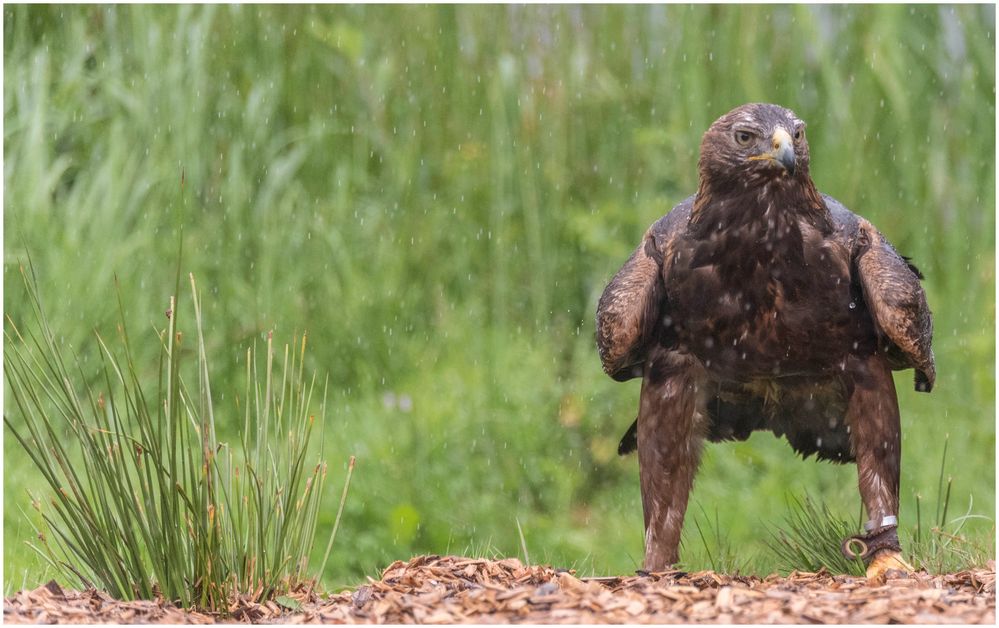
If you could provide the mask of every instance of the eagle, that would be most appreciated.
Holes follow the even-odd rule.
[[[617,381],[642,378],[638,416],[621,441],[619,454],[637,450],[645,529],[644,571],[662,571],[677,562],[682,524],[704,441],[746,440],[753,431],[766,430],[786,439],[801,456],[857,465],[859,491],[869,519],[864,533],[845,540],[841,549],[847,556],[864,558],[870,578],[891,569],[913,570],[902,558],[897,534],[901,443],[899,408],[891,371],[914,368],[914,389],[929,393],[935,382],[931,316],[917,267],[894,248],[873,224],[818,190],[809,175],[810,157],[804,122],[791,110],[773,104],[750,103],[736,108],[716,120],[702,137],[698,189],[645,231],[641,243],[603,291],[596,313],[596,339],[604,372]]]

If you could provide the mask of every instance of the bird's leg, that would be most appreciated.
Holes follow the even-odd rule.
[[[650,572],[664,571],[678,560],[678,547],[689,494],[698,465],[705,426],[703,407],[704,389],[703,369],[690,356],[662,350],[653,352],[646,369],[642,387],[638,420],[638,449],[641,491],[645,526],[645,553],[643,569]]]
[[[890,368],[882,356],[876,354],[864,359],[857,358],[848,370],[853,375],[847,413],[851,444],[857,464],[859,491],[869,518],[867,526],[868,538],[877,542],[879,549],[874,549],[868,567],[868,577],[876,577],[891,568],[912,571],[911,567],[902,560],[896,530],[897,524],[901,450],[900,418],[896,392]]]

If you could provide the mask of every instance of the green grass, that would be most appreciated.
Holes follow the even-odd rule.
[[[775,526],[767,543],[772,553],[779,558],[779,567],[786,573],[794,570],[815,572],[824,569],[832,573],[840,573],[861,576],[865,574],[865,567],[861,558],[847,559],[841,552],[840,545],[843,540],[862,531],[860,522],[851,522],[834,514],[823,504],[817,504],[807,495],[804,499],[792,499],[783,523],[780,527]],[[854,552],[865,550],[853,548]]]
[[[235,409],[216,402],[212,389],[200,300],[193,275],[189,278],[193,308],[179,295],[180,274],[166,324],[145,340],[129,336],[127,320],[119,320],[117,340],[95,335],[101,351],[102,382],[81,387],[79,361],[68,358],[58,343],[38,296],[38,279],[31,268],[23,272],[26,292],[36,316],[21,326],[7,324],[4,374],[14,402],[3,423],[48,484],[39,492],[27,490],[39,522],[32,547],[70,585],[97,587],[120,599],[152,599],[156,597],[225,614],[236,595],[259,601],[301,585],[310,585],[326,564],[336,531],[331,534],[322,563],[310,573],[308,560],[315,541],[316,519],[322,505],[327,464],[308,460],[316,421],[313,399],[317,382],[303,373],[306,337],[285,348],[276,370],[273,340],[268,336],[262,367],[254,349],[246,351],[244,390],[234,397]],[[157,380],[142,381],[130,347],[145,342],[160,345]],[[215,415],[233,412],[244,417],[237,445],[217,439]],[[325,404],[320,404],[319,427],[324,427]],[[193,324],[186,321],[193,309]]]
[[[352,551],[332,553],[326,584],[345,585],[413,553],[489,545],[509,556],[523,553],[518,521],[532,559],[604,573],[628,573],[641,565],[642,523],[635,458],[617,459],[614,446],[637,409],[638,383],[616,384],[602,374],[593,341],[593,315],[598,294],[652,222],[695,189],[698,143],[709,122],[740,103],[762,100],[788,105],[808,122],[814,176],[819,188],[870,219],[923,270],[935,322],[939,379],[932,395],[912,393],[911,373],[898,374],[903,430],[902,523],[915,522],[916,496],[934,494],[942,441],[950,435],[953,512],[995,513],[995,86],[992,6],[286,7],[4,7],[4,310],[18,323],[30,313],[16,280],[17,260],[31,250],[57,339],[80,356],[85,377],[97,378],[100,357],[91,330],[114,330],[113,274],[126,294],[125,319],[161,327],[172,284],[178,228],[184,229],[184,272],[194,272],[204,293],[206,352],[214,359],[213,390],[239,390],[245,351],[272,329],[283,338],[307,331],[313,350],[304,367],[330,379],[325,454],[330,461],[358,461],[336,541]],[[728,544],[764,572],[779,565],[765,543],[768,525],[783,522],[789,495],[818,494],[837,516],[853,518],[857,501],[855,469],[797,460],[785,443],[759,433],[746,442],[708,446],[690,511],[711,513]],[[22,544],[32,535],[20,512],[31,508],[20,487],[40,484],[9,435],[5,440],[5,590],[51,577]],[[961,534],[994,550],[994,521],[970,519]],[[684,560],[710,565],[692,524],[685,531]],[[136,365],[154,364],[158,346],[134,346]],[[218,417],[219,438],[233,438],[241,421]],[[331,530],[336,512],[319,512],[319,538]]]

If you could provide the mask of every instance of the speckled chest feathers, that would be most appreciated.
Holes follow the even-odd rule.
[[[835,229],[822,198],[812,188],[778,180],[719,196],[702,189],[691,205],[691,215],[683,237],[671,240],[662,250],[666,295],[663,338],[698,357],[708,371],[725,380],[748,381],[763,377],[829,373],[843,360],[845,350],[860,349],[863,343],[872,351],[873,330],[857,285],[850,282],[849,235]]]

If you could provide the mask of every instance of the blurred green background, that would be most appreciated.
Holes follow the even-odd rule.
[[[283,343],[308,330],[311,368],[331,381],[324,451],[333,468],[317,551],[321,556],[350,454],[359,460],[326,582],[351,583],[413,553],[497,553],[578,568],[584,573],[628,573],[641,565],[643,528],[635,457],[617,458],[616,442],[635,416],[639,383],[617,384],[602,374],[593,341],[595,300],[650,224],[695,189],[699,138],[714,119],[742,102],[767,101],[787,105],[808,122],[813,174],[818,186],[873,222],[923,270],[934,316],[939,379],[931,396],[912,393],[911,371],[897,375],[903,423],[902,522],[913,524],[915,495],[935,499],[944,440],[949,434],[953,513],[987,515],[969,522],[969,533],[995,538],[995,15],[993,6],[727,6],[138,7],[4,6],[4,311],[16,322],[30,318],[17,268],[30,250],[53,325],[92,378],[100,365],[92,329],[114,332],[114,274],[120,279],[138,358],[155,379],[156,336],[172,290],[179,230],[183,226],[183,271],[195,273],[202,288],[218,421],[238,427],[233,395],[242,390],[240,357],[271,329]],[[755,434],[748,442],[708,445],[692,499],[682,554],[688,568],[708,566],[692,517],[711,524],[755,572],[774,567],[764,542],[766,526],[780,523],[789,495],[812,494],[846,517],[857,517],[856,467],[802,461],[770,434]],[[4,590],[43,582],[46,570],[23,543],[31,537],[25,488],[43,486],[16,443],[4,433]]]

